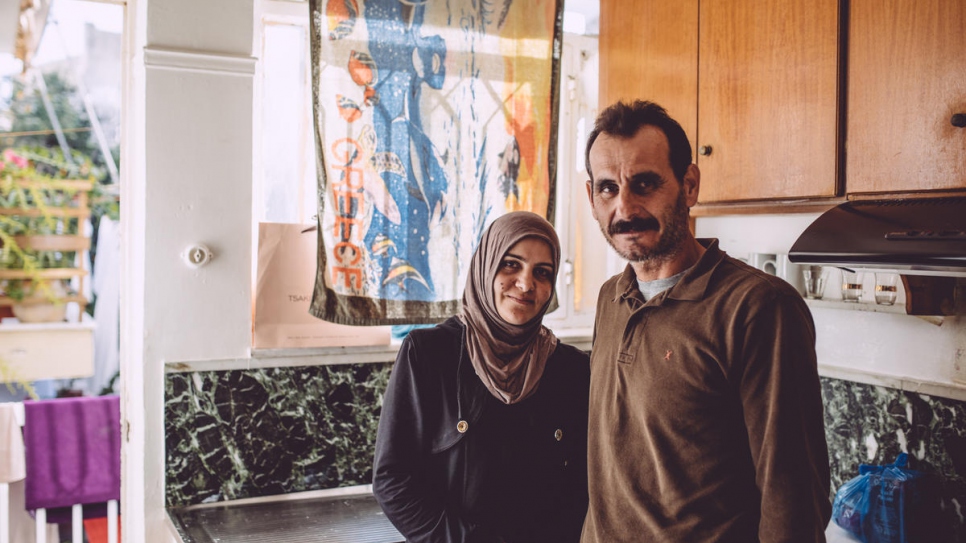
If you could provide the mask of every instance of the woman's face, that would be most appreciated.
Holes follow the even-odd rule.
[[[508,323],[518,325],[527,323],[539,314],[552,295],[555,277],[552,250],[546,242],[538,238],[528,236],[515,244],[506,252],[501,260],[494,282],[494,297],[499,314]]]

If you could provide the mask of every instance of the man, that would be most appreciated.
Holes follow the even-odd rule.
[[[691,147],[680,125],[655,103],[616,103],[601,113],[587,143],[588,198],[605,239],[630,263],[623,273],[608,280],[600,290],[591,362],[589,457],[590,504],[581,543],[648,542],[822,542],[831,511],[829,462],[824,432],[823,409],[814,346],[814,322],[800,294],[788,284],[725,255],[714,240],[696,240],[689,228],[689,208],[697,202],[701,173],[691,161]]]

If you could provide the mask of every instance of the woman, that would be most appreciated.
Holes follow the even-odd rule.
[[[484,234],[471,262],[461,314],[431,329],[413,330],[402,343],[388,386],[377,435],[373,483],[375,496],[389,519],[410,542],[451,542],[562,543],[578,541],[587,503],[586,474],[586,436],[589,363],[587,355],[561,342],[541,323],[552,300],[559,261],[559,243],[552,225],[535,213],[513,212],[498,218]]]

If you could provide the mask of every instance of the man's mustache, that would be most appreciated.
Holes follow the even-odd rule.
[[[642,232],[650,230],[660,230],[660,223],[654,218],[633,218],[633,219],[618,221],[610,225],[608,229],[608,234],[612,235],[635,232]]]

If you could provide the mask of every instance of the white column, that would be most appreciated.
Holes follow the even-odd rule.
[[[164,361],[249,357],[251,321],[252,115],[255,62],[252,56],[253,0],[130,0],[127,6],[130,54],[126,57],[125,130],[122,165],[122,287],[121,294],[122,350],[122,477],[123,541],[172,542],[165,511]],[[213,250],[217,257],[201,269],[188,268],[180,259],[185,247],[199,241]]]

